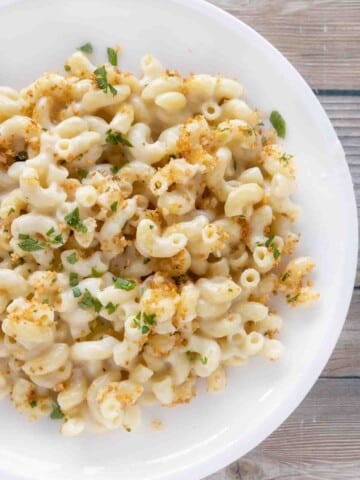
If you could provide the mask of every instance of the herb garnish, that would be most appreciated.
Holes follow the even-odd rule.
[[[136,282],[133,280],[124,279],[119,277],[120,278],[113,277],[114,285],[114,287],[118,289],[122,289],[126,291],[130,291],[136,288]]]
[[[109,47],[107,49],[107,56],[110,64],[114,66],[117,66],[118,62],[117,53],[113,48]]]
[[[265,244],[266,247],[271,249],[273,253],[273,257],[276,259],[278,259],[279,258],[281,254],[279,250],[273,241],[275,237],[276,236],[272,234],[266,241]]]
[[[106,131],[106,141],[108,144],[115,145],[121,144],[128,147],[133,147],[133,145],[125,138],[121,132],[112,130],[113,129],[110,129]]]
[[[100,89],[107,93],[108,89],[113,96],[117,95],[117,91],[109,82],[108,84],[106,68],[104,66],[97,68],[94,72],[96,80],[96,81]]]
[[[111,314],[115,313],[116,309],[118,308],[119,304],[115,304],[115,305],[111,302],[110,302],[106,304],[105,308],[110,316]]]
[[[89,54],[93,53],[93,47],[91,43],[89,42],[86,43],[78,48],[78,50],[83,51],[81,52]]]
[[[67,224],[75,230],[81,233],[85,233],[88,231],[87,227],[83,223],[80,218],[79,208],[77,207],[71,212],[69,214],[65,216],[65,220]]]
[[[69,283],[71,287],[75,287],[79,282],[78,274],[74,272],[70,272],[69,279]]]
[[[136,316],[134,318],[134,323],[136,327],[140,330],[142,334],[146,334],[150,332],[150,326],[152,326],[156,325],[155,314],[147,314],[144,312],[138,312]]]
[[[285,138],[286,132],[286,124],[284,119],[281,114],[277,111],[272,111],[270,115],[270,121],[272,125],[276,131],[278,136],[281,138]]]
[[[93,308],[97,314],[98,313],[99,313],[102,307],[102,305],[100,301],[94,297],[88,289],[85,289],[82,299],[79,303],[80,307],[85,309],[89,308]]]
[[[92,267],[91,272],[91,276],[97,278],[101,277],[102,275],[102,273],[98,272],[96,268]]]
[[[74,264],[78,261],[77,254],[74,252],[71,253],[71,254],[66,257],[67,262],[73,265]]]
[[[57,401],[56,400],[53,404],[53,409],[50,415],[50,418],[55,420],[56,419],[60,419],[64,417],[64,414],[61,409]]]
[[[46,245],[38,240],[30,237],[29,235],[25,234],[19,234],[18,238],[19,242],[18,245],[22,250],[29,252],[44,250],[46,247]]]

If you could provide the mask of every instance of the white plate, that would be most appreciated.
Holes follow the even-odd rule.
[[[58,436],[58,422],[46,421],[30,425],[6,400],[0,405],[0,478],[23,478],[41,480],[102,480],[199,479],[246,453],[279,426],[296,407],[316,380],[329,357],[339,336],[351,297],[357,254],[357,219],[352,184],[342,148],[326,115],[308,86],[290,64],[267,42],[247,26],[209,4],[199,0],[28,0],[2,9],[0,17],[1,65],[0,84],[20,87],[34,79],[46,69],[61,68],[65,59],[74,48],[90,40],[95,45],[99,61],[104,60],[106,47],[120,42],[125,48],[120,64],[138,71],[139,57],[148,52],[155,54],[170,68],[179,68],[184,74],[190,71],[228,74],[239,77],[247,89],[250,103],[264,110],[278,109],[287,121],[286,150],[296,155],[299,173],[297,199],[304,211],[297,227],[303,234],[299,252],[309,254],[316,260],[318,270],[313,278],[322,298],[315,307],[297,311],[285,311],[286,321],[282,338],[286,347],[285,357],[275,365],[258,358],[242,369],[233,369],[225,393],[215,396],[200,393],[190,405],[169,409],[147,409],[142,428],[133,435],[118,431],[102,435],[69,439]],[[155,434],[150,428],[150,421],[155,418],[163,420],[164,430]],[[3,0],[2,5],[15,2]]]

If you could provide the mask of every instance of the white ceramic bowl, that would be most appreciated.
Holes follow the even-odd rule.
[[[90,40],[95,45],[99,61],[105,58],[105,47],[120,43],[125,47],[120,64],[137,71],[140,57],[149,52],[155,54],[170,68],[179,68],[184,74],[190,71],[228,74],[239,77],[247,89],[250,103],[264,110],[278,109],[287,121],[286,149],[297,156],[298,172],[298,189],[296,198],[304,211],[297,228],[303,233],[299,253],[311,255],[316,261],[315,286],[321,293],[321,299],[314,307],[293,311],[280,307],[286,319],[282,339],[286,347],[285,357],[275,365],[260,358],[250,362],[248,367],[231,370],[227,390],[216,397],[200,392],[190,405],[170,409],[152,408],[145,411],[142,429],[132,434],[116,431],[99,436],[87,435],[71,439],[59,437],[57,421],[44,421],[34,424],[27,422],[5,399],[0,406],[0,477],[7,480],[22,478],[41,480],[113,480],[198,479],[222,467],[249,451],[280,425],[301,401],[316,380],[327,361],[339,336],[351,297],[357,254],[357,219],[352,184],[342,148],[326,115],[308,86],[290,64],[266,41],[248,27],[222,11],[200,0],[29,0],[21,2],[2,0],[0,5],[13,4],[2,9],[0,15],[1,67],[0,83],[20,87],[32,80],[46,69],[61,68],[65,59],[74,48]],[[150,428],[150,421],[155,418],[163,421],[164,430],[155,434]]]

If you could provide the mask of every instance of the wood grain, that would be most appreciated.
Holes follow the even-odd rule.
[[[356,286],[344,329],[335,350],[322,375],[310,393],[299,407],[280,428],[249,454],[221,471],[209,477],[208,480],[360,480],[360,269],[358,264]],[[292,62],[314,89],[331,120],[343,145],[353,180],[359,213],[360,199],[360,0],[209,0],[247,23],[269,40]]]
[[[322,375],[328,377],[352,377],[356,376],[360,378],[360,300],[360,289],[354,289],[353,298],[344,328],[337,345]],[[359,399],[359,412],[360,410],[360,397]]]
[[[360,89],[360,0],[315,0],[311,1],[293,0],[211,0],[212,3],[226,10],[246,23],[251,26],[272,43],[291,61],[313,87],[324,89]]]
[[[356,197],[358,212],[358,218],[360,218],[360,96],[347,95],[319,95],[318,97],[333,124],[345,151],[347,160],[352,176]],[[358,264],[356,280],[356,286],[360,288],[360,269]],[[359,44],[359,52],[360,50],[360,42]]]
[[[360,379],[320,379],[310,393],[299,407],[278,430],[269,437],[256,449],[226,469],[211,476],[206,480],[351,480],[360,480],[360,410],[359,406],[360,390]]]

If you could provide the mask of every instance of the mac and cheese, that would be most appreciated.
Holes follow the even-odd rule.
[[[61,430],[64,435],[77,435],[86,428],[134,430],[140,422],[140,407],[156,401],[167,407],[190,401],[196,391],[197,376],[207,378],[208,390],[215,393],[226,388],[226,366],[244,365],[253,354],[275,360],[281,356],[283,346],[277,338],[283,321],[268,304],[270,294],[280,292],[290,305],[305,304],[317,297],[306,277],[315,268],[311,257],[289,259],[299,238],[289,230],[299,211],[291,199],[295,180],[294,159],[282,151],[274,130],[263,126],[260,113],[245,103],[243,87],[238,81],[218,75],[192,74],[187,78],[164,68],[151,54],[143,58],[140,79],[108,63],[96,68],[80,50],[67,59],[65,75],[46,73],[21,91],[0,87],[0,306],[1,324],[0,347],[0,394],[9,394],[18,409],[33,419],[43,415],[64,419]]]

